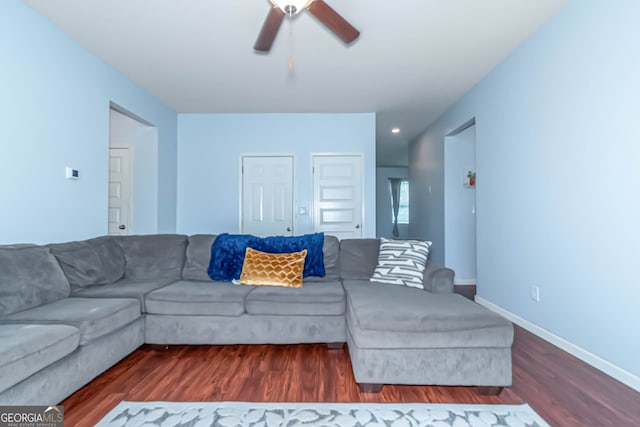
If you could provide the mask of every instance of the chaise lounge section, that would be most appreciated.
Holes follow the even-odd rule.
[[[424,273],[425,290],[370,282],[377,264],[380,241],[376,239],[341,240],[341,260],[343,285],[347,295],[347,341],[355,378],[363,391],[379,391],[383,384],[417,384],[500,387],[511,385],[511,345],[513,341],[513,328],[510,322],[465,298],[453,293],[453,279],[451,270],[436,268],[431,264]]]

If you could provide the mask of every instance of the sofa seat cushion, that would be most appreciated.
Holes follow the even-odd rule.
[[[457,294],[435,294],[419,289],[384,285],[358,280],[346,280],[344,285],[347,296],[347,323],[350,331],[358,346],[366,348],[427,348],[510,347],[513,340],[513,328],[510,322],[487,309]]]
[[[248,314],[255,315],[325,315],[329,316],[345,314],[345,294],[342,285],[339,281],[327,282],[305,282],[302,288],[265,287],[258,287],[249,294],[246,299],[246,310]]]
[[[78,347],[80,334],[79,330],[73,326],[65,325],[6,324],[1,324],[0,329],[0,383],[0,393],[60,359],[71,353]]]
[[[115,331],[141,317],[139,301],[135,299],[80,298],[70,297],[28,310],[17,313],[0,320],[3,323],[62,324],[74,326],[80,330],[80,346]]]
[[[201,315],[224,316],[242,316],[245,312],[245,297],[255,288],[251,286],[237,285],[229,282],[205,281],[179,281],[147,294],[145,303],[147,312],[151,314],[178,315]]]
[[[176,281],[173,279],[133,280],[129,279],[124,279],[110,285],[106,285],[87,288],[74,293],[73,297],[102,298],[136,298],[140,302],[141,312],[146,314],[145,295],[155,290],[163,287]]]

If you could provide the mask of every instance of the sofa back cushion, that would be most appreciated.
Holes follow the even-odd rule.
[[[318,281],[330,281],[332,282],[340,279],[339,257],[340,249],[340,242],[337,237],[324,234],[323,253],[325,276],[323,277],[313,276],[305,277],[305,281],[313,282]]]
[[[189,236],[186,251],[186,259],[184,267],[182,271],[182,276],[183,280],[212,281],[207,272],[209,266],[211,255],[211,248],[216,236],[212,234],[199,234]]]
[[[125,278],[135,280],[145,280],[159,278],[180,279],[185,260],[187,241],[187,236],[176,234],[160,234],[156,235],[120,236],[115,239],[120,245],[123,251],[126,263],[125,272]]]
[[[119,244],[109,235],[88,240],[49,245],[51,252],[57,259],[74,292],[89,287],[111,284],[121,279],[125,272],[125,257]]]
[[[43,246],[30,246],[18,247],[0,246],[0,316],[8,315],[62,299],[70,295],[70,286],[60,266],[48,248]]]
[[[342,279],[361,280],[370,280],[377,265],[380,245],[379,239],[365,238],[360,239],[345,239],[340,241],[340,252],[339,261],[340,275]]]

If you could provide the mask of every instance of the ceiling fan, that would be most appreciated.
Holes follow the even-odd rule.
[[[306,8],[308,11],[346,44],[353,42],[360,35],[359,31],[355,28],[326,3],[322,0],[269,0],[272,6],[265,20],[259,35],[254,46],[255,51],[266,52],[270,50],[278,31],[285,16],[293,17]]]

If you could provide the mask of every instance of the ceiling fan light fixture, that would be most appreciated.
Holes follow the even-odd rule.
[[[272,5],[281,9],[287,16],[292,16],[298,13],[307,7],[311,4],[313,0],[269,0]]]

